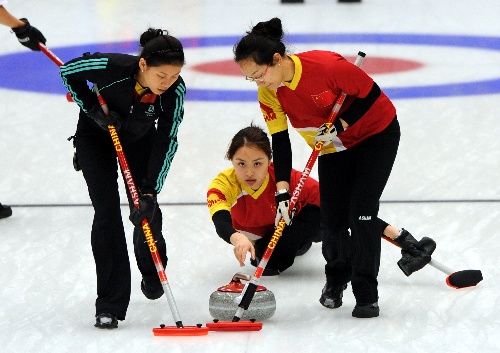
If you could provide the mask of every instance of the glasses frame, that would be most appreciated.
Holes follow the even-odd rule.
[[[250,82],[262,82],[265,75],[266,75],[269,68],[271,64],[268,64],[266,68],[266,69],[262,75],[257,78],[253,78],[251,77],[245,76],[245,80],[249,81]]]

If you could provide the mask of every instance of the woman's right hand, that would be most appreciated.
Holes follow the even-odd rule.
[[[231,235],[230,240],[234,247],[233,249],[235,257],[239,262],[241,267],[245,266],[246,255],[248,251],[253,259],[255,259],[255,249],[251,241],[244,235],[240,233],[236,232]]]

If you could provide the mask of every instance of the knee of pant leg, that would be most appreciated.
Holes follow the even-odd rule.
[[[368,205],[356,205],[351,208],[349,216],[349,223],[352,229],[352,223],[358,224],[362,225],[366,223],[376,223],[378,228],[380,225],[378,218],[378,207],[371,207]]]
[[[281,272],[285,271],[287,269],[292,266],[294,262],[295,256],[279,256],[283,254],[276,254],[276,257],[274,253],[273,252],[273,257],[272,255],[266,267],[266,268],[278,270]]]
[[[161,231],[156,233],[149,229],[145,231],[142,227],[134,227],[133,238],[134,245],[136,254],[144,255],[142,253],[148,253],[156,251],[158,249],[162,250],[166,248],[165,241]]]

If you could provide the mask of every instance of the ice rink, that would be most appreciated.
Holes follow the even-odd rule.
[[[260,283],[276,295],[276,315],[265,321],[260,332],[212,332],[202,337],[154,337],[152,327],[175,324],[166,299],[148,301],[139,290],[140,276],[133,259],[132,225],[124,216],[132,265],[132,296],[126,320],[115,330],[94,329],[95,268],[89,241],[93,211],[82,174],[72,170],[73,147],[66,139],[75,132],[78,112],[76,105],[66,101],[56,66],[42,53],[32,52],[20,45],[8,27],[0,27],[0,202],[12,206],[13,216],[0,220],[0,351],[4,353],[33,352],[194,352],[198,353],[337,352],[461,353],[500,352],[500,285],[495,279],[500,273],[500,112],[500,2],[496,0],[466,0],[416,1],[365,0],[357,4],[342,4],[332,0],[307,0],[302,4],[282,4],[277,0],[152,0],[145,2],[109,0],[47,0],[31,1],[11,0],[5,7],[17,17],[26,17],[47,37],[47,46],[65,61],[86,51],[126,48],[112,43],[131,43],[127,52],[137,53],[139,35],[149,27],[165,28],[184,43],[187,63],[182,72],[188,90],[184,120],[179,131],[179,149],[159,199],[162,208],[169,260],[166,272],[184,325],[212,322],[207,303],[212,292],[229,281],[235,272],[255,272],[250,264],[240,269],[230,246],[217,237],[205,203],[206,187],[217,173],[231,164],[223,158],[230,139],[240,129],[253,122],[265,127],[256,98],[256,86],[223,65],[231,65],[233,44],[257,22],[281,17],[291,52],[325,48],[353,58],[359,50],[368,54],[363,66],[396,103],[402,134],[398,156],[381,204],[380,217],[411,232],[417,238],[430,235],[438,244],[433,258],[454,270],[480,269],[485,279],[476,287],[458,290],[446,286],[446,275],[429,265],[407,278],[396,265],[401,255],[396,247],[383,241],[379,282],[380,318],[362,320],[351,317],[355,301],[349,286],[341,309],[327,310],[318,301],[325,279],[321,244],[316,244],[289,269],[277,277],[262,277]],[[293,131],[293,167],[302,171],[311,152]],[[370,61],[408,60],[421,64],[412,70],[378,70]],[[220,70],[199,71],[200,64],[219,63]],[[128,213],[123,189],[123,215]]]

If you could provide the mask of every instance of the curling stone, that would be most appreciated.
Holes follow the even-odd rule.
[[[241,283],[241,279],[249,281],[251,277],[250,275],[238,272],[233,277],[230,283],[224,286],[220,287],[216,291],[211,294],[209,301],[209,309],[211,316],[215,319],[227,321],[232,320],[238,307],[236,298],[240,296],[246,284]],[[251,320],[262,321],[273,316],[276,309],[276,302],[274,294],[263,286],[258,285],[253,298],[247,310],[245,310],[241,318],[243,320]]]

